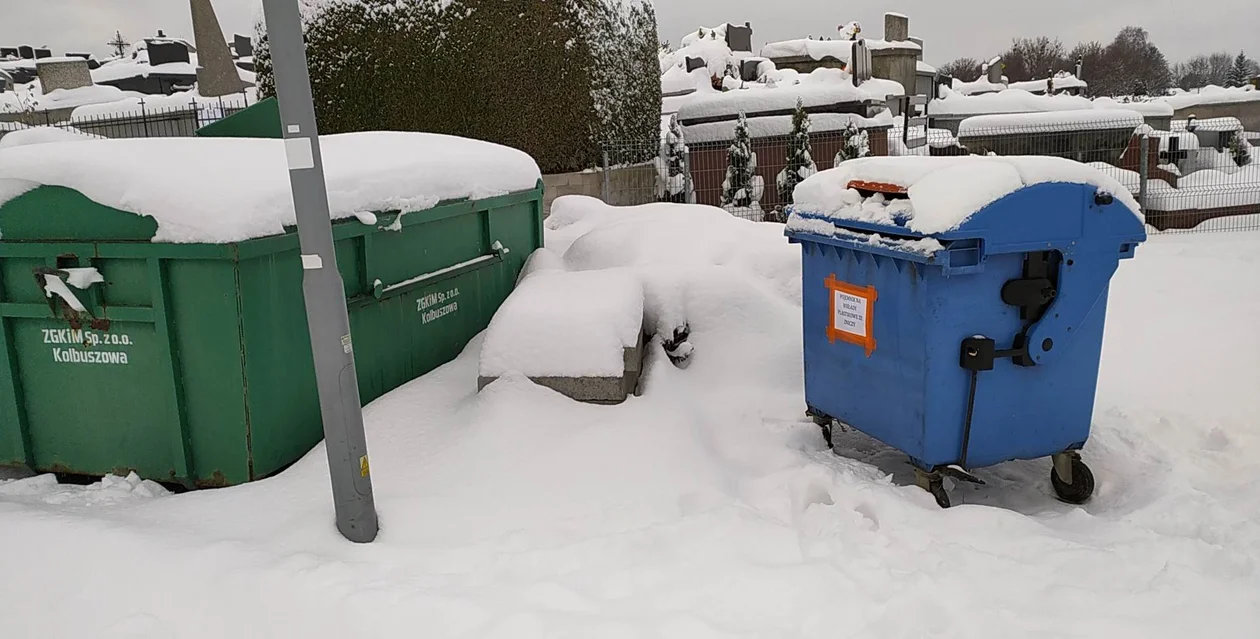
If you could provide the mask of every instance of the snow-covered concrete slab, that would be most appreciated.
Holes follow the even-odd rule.
[[[538,251],[527,274],[491,320],[480,355],[478,386],[479,391],[506,374],[518,373],[574,399],[594,403],[619,403],[635,392],[643,366],[644,296],[641,284],[631,271],[622,269],[573,272],[554,268],[539,268],[536,263],[550,259],[545,248]]]

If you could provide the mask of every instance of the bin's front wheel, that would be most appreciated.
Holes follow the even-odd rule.
[[[926,471],[916,467],[916,484],[931,494],[941,508],[946,509],[950,508],[951,504],[949,496],[944,487],[942,475],[936,471]]]
[[[1071,475],[1071,483],[1064,482],[1058,471],[1058,467],[1063,464],[1056,464],[1051,473],[1051,480],[1054,491],[1062,501],[1073,504],[1083,504],[1091,497],[1095,486],[1095,481],[1091,469],[1077,456],[1073,456],[1070,461]]]

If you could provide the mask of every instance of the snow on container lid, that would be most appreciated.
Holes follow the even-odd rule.
[[[1025,187],[1045,183],[1070,183],[1091,185],[1111,194],[1140,218],[1138,203],[1122,184],[1093,167],[1063,158],[1032,156],[982,156],[936,157],[906,156],[864,158],[848,161],[835,168],[817,173],[799,184],[794,191],[793,215],[837,221],[862,222],[925,235],[939,234],[957,229],[975,213],[1001,198]],[[904,188],[908,198],[887,197],[881,192],[867,198],[851,185],[856,183],[893,185]]]
[[[283,139],[201,138],[149,138],[47,143],[0,149],[0,207],[28,191],[44,185],[66,187],[103,206],[155,219],[158,226],[153,242],[190,243],[229,243],[283,233],[296,222]],[[381,211],[414,211],[428,209],[445,200],[478,199],[535,188],[541,172],[532,158],[522,151],[487,142],[429,133],[366,132],[321,136],[320,141],[332,219],[343,219]]]
[[[1034,133],[1069,133],[1073,132],[1121,129],[1135,129],[1144,124],[1144,117],[1137,112],[1119,109],[1092,109],[1085,110],[1032,113],[1020,113],[974,116],[963,119],[959,126],[959,137],[967,136]]]

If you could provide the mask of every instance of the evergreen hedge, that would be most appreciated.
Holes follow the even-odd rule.
[[[649,0],[358,0],[306,1],[304,27],[314,100],[322,134],[369,130],[429,131],[486,140],[518,148],[532,155],[545,173],[577,171],[599,165],[602,141],[643,149],[644,156],[621,161],[651,161],[659,142],[660,89],[656,19]],[[260,98],[274,91],[264,29],[256,33],[256,60]]]

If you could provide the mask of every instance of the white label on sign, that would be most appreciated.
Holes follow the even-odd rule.
[[[351,336],[349,334],[341,336],[341,342],[343,349],[344,353],[348,354],[352,353],[353,349]]]
[[[296,124],[287,124],[287,129],[290,134],[300,134],[300,126]]]
[[[295,170],[309,169],[314,167],[314,163],[313,152],[310,139],[304,138],[289,138],[284,140],[286,154],[289,170]]]
[[[321,269],[323,265],[322,262],[322,258],[317,254],[302,254],[301,257],[303,268],[305,270],[314,270]]]
[[[833,290],[835,314],[833,320],[833,329],[861,337],[867,337],[867,318],[869,301],[865,298]]]

